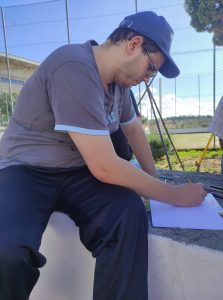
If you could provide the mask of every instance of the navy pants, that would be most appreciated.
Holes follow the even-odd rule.
[[[118,186],[102,183],[92,176],[87,168],[57,169],[52,169],[22,166],[12,166],[0,170],[0,300],[27,300],[39,276],[39,269],[46,263],[46,259],[39,251],[42,235],[47,225],[50,216],[53,211],[61,211],[69,215],[79,228],[80,238],[85,247],[89,250],[96,259],[93,300],[148,300],[147,275],[148,253],[147,232],[147,216],[141,199],[135,192]]]

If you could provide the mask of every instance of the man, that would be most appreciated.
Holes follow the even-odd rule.
[[[213,118],[210,125],[210,131],[213,133],[219,138],[219,142],[222,149],[223,149],[223,97],[222,97],[219,102],[217,107]],[[222,155],[221,166],[221,174],[223,174],[223,157]]]
[[[126,137],[123,132],[121,128],[121,126],[119,126],[118,130],[114,132],[110,135],[113,145],[115,151],[118,156],[129,161],[130,159],[131,161],[132,157],[133,153],[131,148]],[[139,120],[140,120],[141,116],[137,106],[136,100],[134,95],[131,89],[130,90],[130,96],[136,115]]]
[[[140,196],[148,197],[175,205],[184,206],[199,205],[206,194],[201,184],[169,185],[158,180],[149,145],[141,125],[137,120],[129,95],[129,88],[143,81],[147,81],[159,71],[165,76],[170,78],[179,75],[179,70],[169,54],[173,32],[166,20],[152,12],[141,12],[125,18],[102,46],[93,41],[78,45],[66,45],[54,51],[39,67],[26,82],[18,98],[14,113],[1,141],[0,200],[0,299],[15,300],[27,300],[39,276],[38,268],[44,266],[46,258],[38,252],[42,235],[51,213],[56,210],[67,213],[79,227],[81,241],[96,259],[93,300],[147,300],[147,218]],[[142,169],[135,168],[131,163],[118,157],[115,152],[109,134],[117,129],[120,124]]]

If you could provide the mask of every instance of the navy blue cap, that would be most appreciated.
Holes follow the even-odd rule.
[[[148,38],[152,40],[159,48],[164,55],[165,56],[165,60],[164,64],[160,67],[159,72],[164,76],[168,78],[174,78],[178,76],[180,72],[179,68],[177,66],[173,60],[170,55],[170,50],[173,37],[174,33],[170,25],[163,16],[159,16],[155,13],[151,11],[143,11],[145,12],[140,12],[125,17],[123,21],[120,23],[119,27],[128,28],[139,33]]]

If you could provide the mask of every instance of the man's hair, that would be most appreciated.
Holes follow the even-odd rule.
[[[153,53],[156,52],[161,52],[161,51],[157,45],[150,39],[137,32],[132,30],[128,28],[120,28],[118,27],[112,32],[108,38],[112,44],[118,44],[119,42],[132,39],[135,36],[140,36],[143,38],[143,42],[142,47],[144,51],[148,51]]]

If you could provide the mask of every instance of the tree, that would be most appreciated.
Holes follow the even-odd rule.
[[[10,97],[8,93],[2,93],[4,92],[0,93],[0,111],[2,115],[11,115],[12,113],[12,108]],[[13,107],[14,107],[17,95],[18,95],[17,93],[13,93],[12,96]]]
[[[199,32],[206,31],[213,33],[213,43],[218,46],[223,46],[223,0],[186,0],[184,5],[186,10],[191,17],[191,24],[195,29],[195,30]]]

